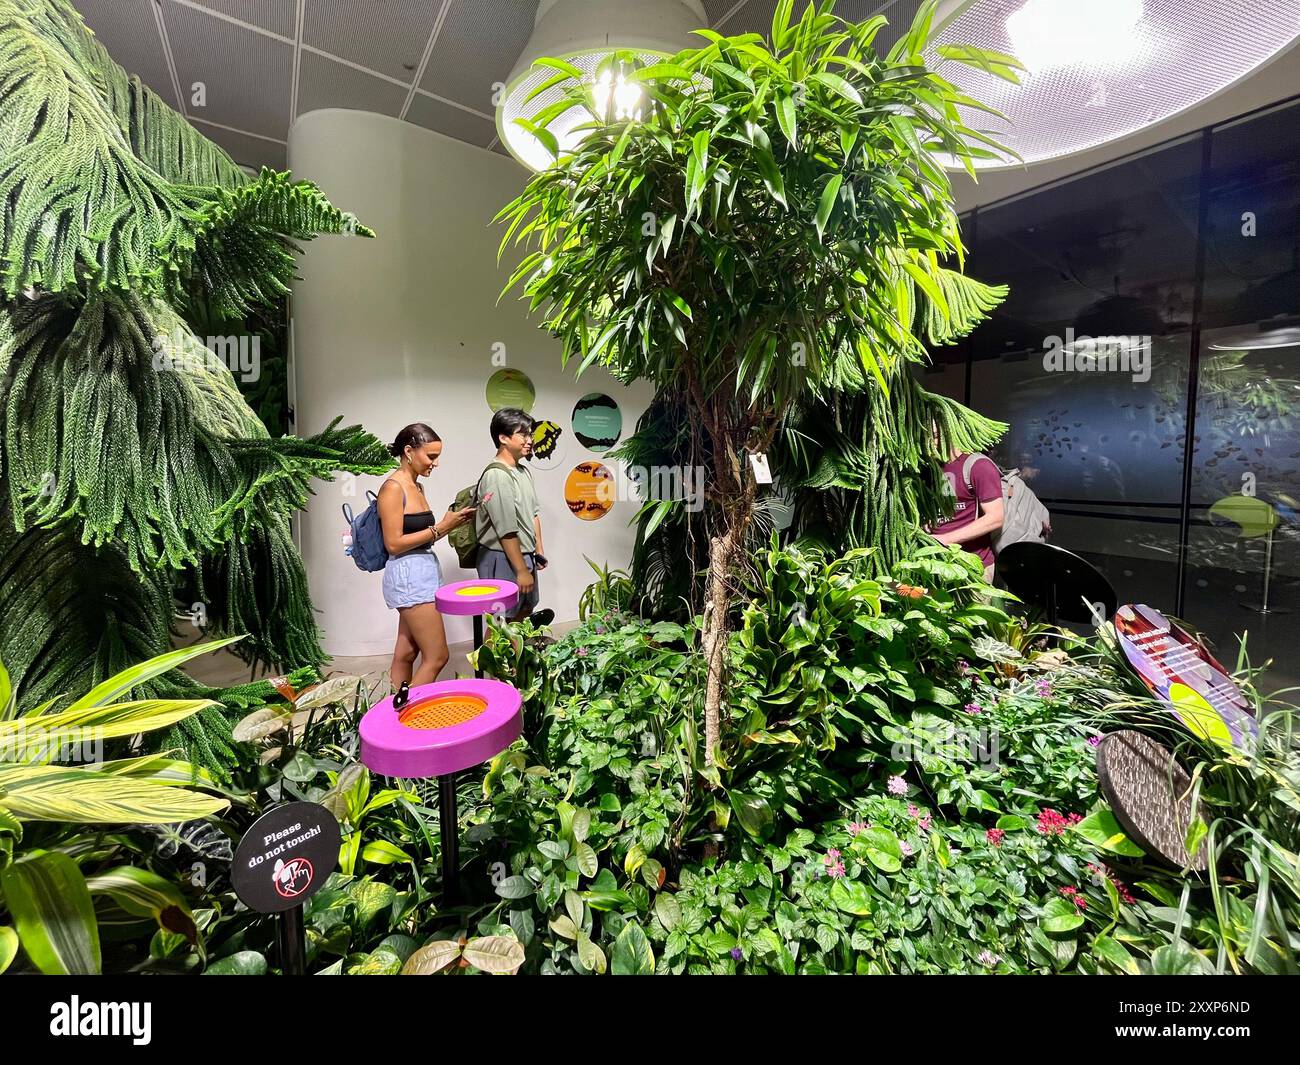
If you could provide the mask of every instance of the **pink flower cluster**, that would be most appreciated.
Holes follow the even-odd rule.
[[[986,830],[986,841],[991,845],[995,847],[1000,847],[1006,831],[995,828]]]
[[[1050,681],[1044,677],[1037,680],[1035,685],[1037,694],[1043,698],[1049,698],[1053,695]]]
[[[983,708],[979,703],[973,702],[969,702],[962,708],[969,714],[976,715],[983,712]]]
[[[870,828],[869,822],[861,822],[855,821],[848,823],[847,830],[851,837],[865,831]]]
[[[887,782],[887,789],[890,794],[897,795],[903,795],[907,793],[908,786],[901,776],[891,776]]]
[[[1085,896],[1080,892],[1078,888],[1071,886],[1059,888],[1059,894],[1071,901],[1077,909],[1085,910],[1088,904]]]
[[[1081,814],[1073,813],[1065,816],[1054,810],[1044,809],[1038,816],[1037,827],[1039,832],[1046,835],[1058,836],[1064,833],[1066,829],[1082,820]]]
[[[845,867],[841,857],[841,852],[837,849],[831,847],[824,856],[823,860],[826,867],[827,874],[832,878],[841,878],[845,876]]]
[[[927,832],[931,829],[932,815],[928,814],[922,816],[919,808],[914,804],[909,803],[908,808],[908,814],[910,818],[918,819],[918,826],[923,832]]]

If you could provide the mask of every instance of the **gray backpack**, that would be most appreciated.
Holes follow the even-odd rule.
[[[1020,476],[1019,470],[1003,471],[999,467],[1004,507],[1004,520],[1001,530],[992,537],[991,544],[995,556],[1010,544],[1025,541],[1044,542],[1050,532],[1050,513]],[[969,490],[974,494],[971,472],[976,461],[987,456],[972,454],[967,457],[962,470],[963,480]]]

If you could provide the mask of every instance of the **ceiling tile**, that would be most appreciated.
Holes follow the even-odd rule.
[[[481,147],[487,147],[495,134],[495,125],[493,121],[470,113],[417,92],[407,113],[406,119],[416,124]]]
[[[193,0],[197,5],[290,38],[295,37],[296,0]]]
[[[193,120],[192,124],[199,132],[225,149],[238,164],[257,170],[265,165],[281,171],[286,168],[286,145],[284,144],[213,126],[200,120]]]
[[[163,14],[188,115],[255,133],[283,139],[288,126],[293,52],[292,46],[251,30],[247,30],[171,0],[164,0]],[[191,106],[195,82],[202,82],[206,89],[205,107]]]
[[[441,6],[441,0],[384,0],[380,3],[354,0],[305,0],[303,42],[308,45],[408,83],[413,80]]]
[[[532,33],[537,5],[535,0],[513,0],[509,3],[493,5],[471,0],[453,0],[435,44],[420,88],[487,114],[494,112],[494,83],[504,83]]]
[[[396,117],[400,112],[408,93],[407,89],[311,52],[303,51],[300,61],[298,97],[298,114],[330,107],[371,111]]]
[[[75,0],[74,6],[113,58],[130,74],[134,74],[174,109],[178,106],[160,35],[150,0]]]

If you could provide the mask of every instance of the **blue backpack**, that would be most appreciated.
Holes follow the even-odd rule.
[[[354,516],[351,505],[344,503],[341,508],[351,531],[351,545],[346,550],[358,568],[364,571],[373,572],[384,569],[389,556],[385,546],[380,518],[377,508],[377,495],[367,490],[368,506],[359,516]]]

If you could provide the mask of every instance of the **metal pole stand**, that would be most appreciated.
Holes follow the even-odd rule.
[[[1256,604],[1242,604],[1246,609],[1254,611],[1267,618],[1269,615],[1291,613],[1290,608],[1282,607],[1275,607],[1270,605],[1271,572],[1273,553],[1274,529],[1270,527],[1266,540],[1266,552],[1263,576],[1262,603]]]
[[[278,931],[279,951],[282,971],[286,975],[304,975],[306,966],[306,941],[303,906],[299,905],[281,912]]]
[[[442,856],[443,900],[445,908],[455,907],[459,900],[459,863],[457,798],[455,784],[455,773],[439,776],[439,816]]]
[[[475,614],[472,619],[474,648],[477,652],[482,646],[484,635],[483,615],[479,614]],[[481,668],[475,669],[475,677],[479,679],[483,678],[483,672]]]

